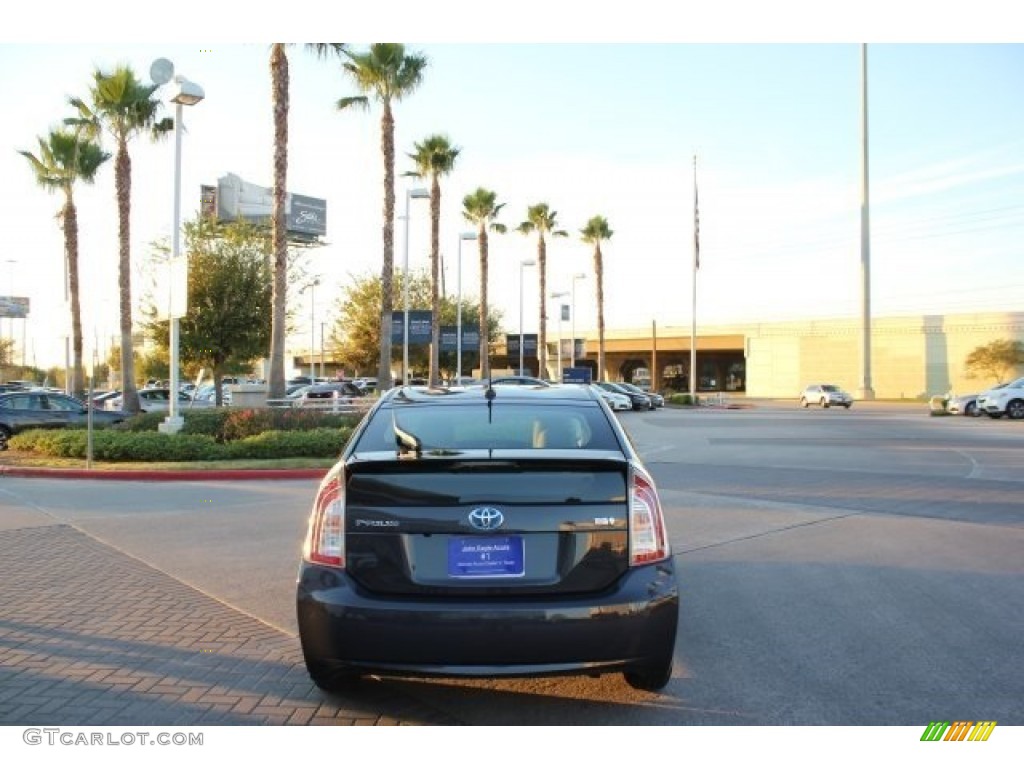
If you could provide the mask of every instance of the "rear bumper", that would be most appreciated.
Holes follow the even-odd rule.
[[[631,569],[609,590],[598,595],[533,599],[500,596],[474,599],[382,597],[365,592],[343,571],[304,563],[298,576],[297,607],[300,637],[307,662],[334,664],[358,671],[432,676],[531,676],[615,671],[664,663],[673,657],[680,599],[671,560],[659,564]]]

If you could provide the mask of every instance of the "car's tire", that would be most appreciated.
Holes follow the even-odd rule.
[[[829,408],[830,406],[828,401],[824,398],[822,398],[820,402],[820,405],[824,408]]]
[[[626,682],[632,688],[643,691],[656,692],[662,690],[671,680],[673,664],[671,658],[665,663],[635,668],[625,671],[623,675]]]
[[[805,398],[801,397],[800,401],[800,405],[805,408],[809,408],[809,403]]]
[[[849,403],[845,403],[847,404],[844,404],[845,409],[849,410],[849,409],[851,406],[851,404]]]
[[[0,451],[7,450],[8,448],[8,441],[12,434],[10,430],[6,426],[0,425]]]
[[[979,415],[977,406],[975,402],[968,402],[964,408],[963,415],[969,417],[975,417]]]
[[[1014,399],[1007,404],[1006,413],[1009,419],[1017,420],[1024,419],[1024,400],[1020,399]]]
[[[361,679],[359,674],[350,669],[328,662],[306,658],[307,671],[312,681],[322,690],[329,692],[339,693],[350,690],[358,685]]]

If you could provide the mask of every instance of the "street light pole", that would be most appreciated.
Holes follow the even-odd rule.
[[[310,383],[314,384],[316,380],[315,359],[315,289],[320,283],[320,278],[317,277],[305,287],[310,290],[311,344],[310,349]]]
[[[10,361],[13,368],[14,354],[14,317],[11,316],[8,323],[10,346]],[[14,294],[14,265],[18,262],[14,259],[6,259],[9,266],[9,294],[12,298]]]
[[[557,306],[558,310],[558,333],[557,356],[557,380],[561,381],[563,376],[562,361],[562,306],[560,302]],[[553,292],[549,295],[551,299],[558,299],[568,296],[570,292],[564,291],[559,292]]]
[[[179,315],[184,313],[187,302],[175,302],[174,294],[174,272],[180,258],[181,202],[181,162],[183,106],[193,106],[205,98],[203,88],[179,75],[174,78],[174,91],[170,101],[175,104],[174,128],[175,132],[174,184],[171,261],[171,277],[169,281],[168,314],[170,329],[170,384],[168,417],[161,426],[161,431],[172,434],[181,430],[184,420],[179,416],[178,400],[180,387],[179,366]],[[163,76],[153,78],[159,84],[169,82],[173,73],[173,65],[165,60],[158,60],[151,71]],[[187,278],[180,286],[187,291]],[[181,312],[177,311],[179,303],[183,306]],[[168,69],[157,69],[162,65]]]
[[[404,253],[403,264],[403,353],[402,380],[402,386],[407,385],[409,380],[408,368],[409,364],[409,356],[408,352],[409,342],[409,243],[410,217],[410,205],[411,199],[429,198],[429,191],[425,188],[411,188],[406,190],[405,211]]]
[[[457,368],[455,382],[456,386],[461,385],[462,367],[462,291],[461,268],[462,259],[461,255],[462,251],[462,242],[465,240],[477,240],[477,233],[474,231],[460,232],[458,244],[457,275]]]
[[[573,275],[572,280],[572,295],[571,318],[571,331],[572,335],[570,361],[570,367],[575,368],[576,361],[575,354],[575,343],[576,339],[575,324],[575,308],[576,282],[580,279],[586,279],[586,273],[578,273]]]
[[[524,365],[524,345],[523,322],[523,300],[524,268],[528,266],[536,266],[536,261],[532,259],[527,259],[520,262],[520,301],[519,324],[519,366],[518,375],[523,375]]]

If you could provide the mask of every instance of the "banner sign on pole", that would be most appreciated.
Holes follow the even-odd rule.
[[[409,334],[408,339],[410,344],[422,344],[431,342],[431,310],[409,310]],[[392,314],[391,336],[392,344],[402,344],[404,337],[404,310],[394,310]]]

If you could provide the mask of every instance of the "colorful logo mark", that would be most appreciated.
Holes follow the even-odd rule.
[[[995,721],[980,721],[976,723],[972,721],[932,721],[926,728],[920,740],[925,741],[987,741],[998,722]]]

